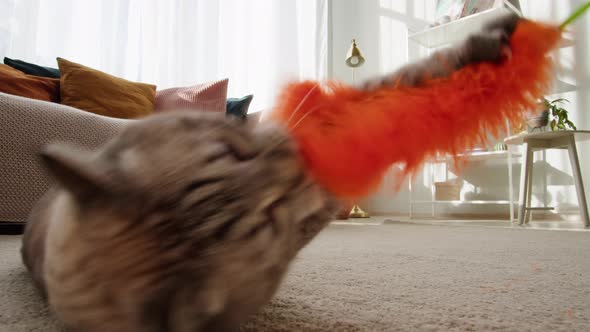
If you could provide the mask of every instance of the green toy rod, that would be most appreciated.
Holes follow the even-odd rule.
[[[573,14],[560,25],[560,29],[564,29],[570,24],[576,20],[582,15],[589,9],[590,9],[590,1],[589,1],[576,10]]]

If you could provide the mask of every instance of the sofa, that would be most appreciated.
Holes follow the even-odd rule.
[[[38,158],[38,153],[45,144],[52,141],[68,141],[73,142],[84,149],[93,149],[100,146],[123,129],[127,124],[134,120],[120,119],[102,116],[59,104],[0,93],[0,223],[7,224],[21,224],[25,222],[30,210],[35,203],[49,188],[52,182]]]
[[[37,157],[43,146],[50,142],[59,140],[73,143],[83,149],[94,149],[105,143],[129,123],[156,113],[180,110],[195,112],[220,112],[250,125],[259,123],[262,112],[249,113],[250,104],[254,96],[250,94],[239,98],[227,98],[229,79],[225,78],[184,87],[173,87],[161,90],[152,84],[130,81],[93,68],[58,57],[56,61],[59,68],[45,67],[32,63],[6,57],[0,67],[0,184],[0,226],[19,224],[23,225],[31,208],[51,185],[51,180]]]
[[[115,118],[99,115],[56,103],[37,100],[13,95],[0,92],[0,226],[24,225],[28,215],[35,202],[51,187],[51,178],[45,170],[38,156],[39,151],[48,143],[54,141],[63,141],[72,142],[81,148],[91,150],[100,146],[122,130],[126,125],[136,120]],[[261,121],[262,111],[247,115],[247,120],[250,125],[255,125]]]

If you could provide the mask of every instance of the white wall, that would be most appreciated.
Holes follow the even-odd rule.
[[[357,43],[367,61],[356,73],[357,79],[363,79],[394,70],[408,61],[408,57],[416,56],[425,52],[420,52],[418,45],[407,45],[408,27],[415,30],[425,27],[428,23],[427,19],[433,16],[435,0],[331,0],[332,29],[332,62],[333,68],[332,77],[336,79],[351,82],[352,78],[351,68],[345,66],[344,59],[353,38],[357,38]]]
[[[336,79],[351,82],[352,78],[351,69],[344,65],[344,59],[351,40],[355,37],[368,62],[356,72],[357,79],[363,79],[388,72],[410,61],[416,60],[427,54],[427,50],[407,40],[408,28],[415,31],[433,19],[436,0],[331,0],[332,28],[332,77]],[[570,107],[571,117],[580,129],[590,129],[590,61],[587,57],[590,53],[590,24],[587,17],[576,25],[577,42],[576,46],[559,52],[560,75],[571,80],[577,80],[579,91],[562,95],[572,101]],[[560,207],[560,211],[568,211],[577,209],[575,190],[571,184],[571,171],[567,154],[559,151],[551,151],[546,154],[549,186],[548,193],[548,205]],[[475,165],[463,172],[468,181],[482,186],[483,193],[492,199],[507,199],[507,168],[505,163],[498,162],[482,167]],[[406,183],[400,193],[393,192],[394,174],[390,174],[384,181],[382,189],[363,204],[372,213],[408,213],[409,197]],[[521,6],[525,15],[532,18],[559,22],[570,14],[574,7],[583,1],[543,0],[521,0]],[[419,196],[425,199],[429,198],[430,172],[418,175],[414,184]],[[508,211],[507,207],[503,208],[489,207],[453,208],[454,213],[485,214]],[[583,174],[590,175],[590,143],[579,144]],[[539,162],[536,169],[538,175],[536,184],[542,184],[543,167]],[[520,163],[514,166],[515,187],[518,186]],[[542,197],[537,195],[534,203],[541,204]],[[428,212],[430,207],[425,206],[417,211]],[[468,183],[463,192],[472,191]],[[590,197],[590,182],[587,186],[587,196]],[[543,191],[538,185],[534,190],[538,193]],[[437,168],[437,176],[441,176],[442,170]]]

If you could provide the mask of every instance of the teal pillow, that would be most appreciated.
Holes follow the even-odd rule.
[[[25,62],[26,61],[12,59],[5,57],[4,60],[4,64],[16,69],[29,75],[60,79],[60,74],[59,70],[55,68],[45,67]]]
[[[233,116],[238,118],[244,121],[247,121],[247,116],[249,107],[253,99],[253,95],[248,95],[241,98],[231,98],[227,99],[226,106],[226,116]]]

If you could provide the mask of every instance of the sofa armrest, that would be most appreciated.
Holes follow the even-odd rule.
[[[121,131],[131,120],[116,119],[97,115],[59,104],[41,101],[0,93],[0,222],[25,222],[28,215],[35,202],[47,191],[52,182],[41,163],[38,154],[42,147],[51,141],[65,141],[74,143],[84,149],[94,149],[100,146]]]

